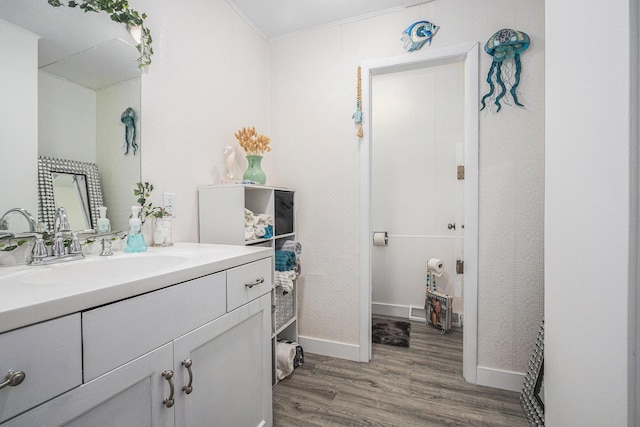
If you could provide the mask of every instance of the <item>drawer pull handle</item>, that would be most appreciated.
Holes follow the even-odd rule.
[[[7,387],[7,386],[12,387],[20,385],[24,381],[26,374],[22,371],[13,371],[9,370],[3,381],[0,385],[0,389]]]
[[[264,283],[264,279],[263,277],[259,277],[261,278],[257,279],[253,282],[246,283],[245,286],[251,289],[253,287],[261,284]]]
[[[192,360],[190,359],[186,359],[181,362],[183,366],[187,369],[189,376],[189,381],[188,385],[182,387],[182,392],[183,390],[186,394],[190,394],[193,390],[192,384],[193,378],[193,374],[191,368],[192,364]]]
[[[170,388],[170,396],[167,398],[163,400],[163,404],[168,408],[171,408],[174,404],[175,403],[174,398],[174,390],[173,375],[174,375],[173,371],[169,370],[166,370],[162,372],[162,376],[168,381]]]

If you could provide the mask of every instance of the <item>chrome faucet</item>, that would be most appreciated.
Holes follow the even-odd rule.
[[[27,210],[23,208],[12,208],[5,212],[0,219],[0,230],[9,230],[7,216],[13,213],[18,213],[25,217],[29,224],[29,232],[36,232],[36,223],[34,218],[31,213]]]
[[[48,251],[42,238],[38,238],[32,252],[30,265],[43,265],[76,259],[80,259],[84,257],[77,232],[71,233],[71,241],[67,250],[63,234],[72,231],[68,221],[66,209],[63,207],[58,207],[55,212],[54,225],[54,238],[52,244],[52,255],[48,255]]]

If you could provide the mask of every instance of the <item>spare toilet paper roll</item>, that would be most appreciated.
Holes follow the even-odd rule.
[[[388,237],[386,232],[374,232],[373,235],[373,244],[376,246],[386,246],[388,242]]]
[[[292,373],[294,369],[294,360],[296,353],[296,347],[292,344],[276,342],[276,355],[277,375],[279,380],[283,379]]]
[[[442,275],[443,271],[443,263],[440,259],[434,258],[430,258],[427,263],[428,268],[436,277],[440,277]]]

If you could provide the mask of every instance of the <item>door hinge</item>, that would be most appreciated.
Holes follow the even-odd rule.
[[[457,168],[457,180],[464,180],[465,178],[465,166],[463,165],[458,165]]]
[[[464,261],[462,260],[456,260],[456,274],[464,274]]]

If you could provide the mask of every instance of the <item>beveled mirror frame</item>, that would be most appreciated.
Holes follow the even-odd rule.
[[[103,205],[103,197],[98,166],[96,163],[83,162],[42,156],[38,157],[38,217],[40,222],[44,223],[47,231],[53,231],[55,226],[55,212],[56,208],[53,189],[53,172],[85,175],[86,179],[89,205],[89,209],[91,217],[91,227],[97,230],[98,207]]]
[[[543,402],[539,395],[544,373],[544,320],[542,320],[539,330],[537,340],[530,359],[527,372],[525,376],[523,387],[520,397],[521,406],[531,426],[537,426],[542,427],[545,425],[544,406]]]

